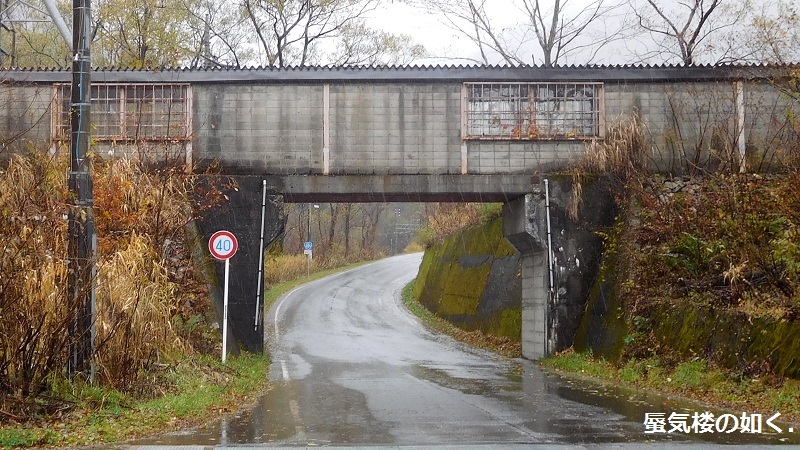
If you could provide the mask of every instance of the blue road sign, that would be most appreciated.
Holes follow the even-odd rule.
[[[305,242],[304,245],[304,249],[307,250],[311,250],[312,248],[313,243],[311,242]]]

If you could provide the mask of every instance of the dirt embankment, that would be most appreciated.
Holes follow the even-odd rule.
[[[589,304],[577,347],[593,349],[597,353],[623,362],[657,356],[668,365],[700,359],[724,369],[750,376],[769,374],[778,377],[800,378],[800,186],[800,176],[792,174],[777,176],[743,175],[717,175],[695,180],[682,179],[676,180],[651,179],[630,190],[627,205],[614,233],[607,238],[603,271]],[[611,306],[605,305],[605,317],[599,317],[600,299],[610,300]]]

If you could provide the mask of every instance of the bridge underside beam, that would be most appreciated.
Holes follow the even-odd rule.
[[[300,175],[264,176],[273,191],[283,194],[286,203],[338,202],[507,202],[531,192],[538,186],[538,179],[526,174],[506,175],[344,175],[340,176]]]

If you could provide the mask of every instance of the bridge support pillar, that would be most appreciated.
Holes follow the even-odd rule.
[[[537,253],[522,254],[521,262],[522,268],[522,300],[521,304],[522,310],[522,349],[523,357],[533,360],[537,360],[551,354],[551,341],[549,337],[552,332],[550,320],[551,306],[548,293],[548,270],[546,252],[535,252]]]
[[[541,193],[535,193],[526,195],[503,205],[504,235],[521,254],[522,290],[521,306],[522,310],[522,353],[525,358],[536,360],[549,355],[551,346],[548,337],[551,331],[549,326],[550,306],[549,298],[545,203]],[[539,231],[544,224],[544,233]]]
[[[204,242],[207,242],[211,235],[218,230],[228,230],[236,236],[239,246],[237,253],[230,260],[229,297],[229,342],[235,343],[234,350],[238,347],[253,353],[263,353],[264,334],[263,323],[263,278],[259,284],[260,266],[260,257],[263,186],[262,176],[232,176],[237,186],[209,186],[216,181],[212,178],[201,180],[207,184],[205,192],[218,192],[219,188],[228,200],[200,212],[199,222]],[[267,194],[263,244],[266,250],[283,232],[285,220],[282,195]],[[211,292],[221,319],[222,303],[221,288],[224,281],[224,263],[214,262],[216,280],[211,281]],[[259,301],[261,306],[257,317],[256,309]]]
[[[614,222],[616,210],[609,185],[602,180],[584,180],[581,199],[573,198],[573,178],[568,176],[558,176],[548,180],[549,202],[545,195],[544,183],[534,182],[536,191],[504,204],[503,211],[504,233],[509,242],[521,253],[522,293],[522,353],[525,358],[536,360],[573,346],[583,318],[589,296],[598,274],[603,250],[603,242],[597,231],[608,231]],[[579,203],[580,218],[572,217],[569,212],[574,201]]]

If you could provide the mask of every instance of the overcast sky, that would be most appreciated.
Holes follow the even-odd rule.
[[[371,14],[370,25],[374,27],[396,34],[407,34],[412,36],[416,42],[423,45],[433,57],[419,62],[421,64],[468,64],[474,62],[464,58],[478,59],[479,54],[474,44],[465,37],[447,26],[443,16],[425,12],[401,2],[387,3]],[[506,0],[492,0],[491,8],[501,11]]]
[[[443,16],[409,6],[401,0],[386,3],[373,13],[370,25],[393,33],[411,35],[417,43],[424,45],[433,58],[419,61],[420,64],[472,64],[479,61],[478,48],[466,37],[448,27]],[[607,44],[593,59],[587,52],[569,54],[559,60],[561,65],[595,63],[602,64],[647,63],[680,63],[680,58],[656,45],[649,34],[641,33]],[[518,24],[527,21],[525,12],[512,5],[514,0],[486,0],[486,7],[494,29],[504,29],[510,39],[525,42],[515,52],[526,64],[542,64],[541,51],[531,35],[522,36]],[[720,31],[704,40],[695,55],[696,63],[714,63],[730,54],[724,51],[727,44],[735,39],[749,43],[753,15],[740,19],[735,27],[721,27]],[[602,41],[603,36],[620,29],[626,13],[630,14],[630,8],[618,8],[614,13],[596,22],[580,36],[584,44]],[[786,34],[783,45],[792,50],[788,60],[800,59],[800,40],[797,28],[799,20],[780,32]],[[769,10],[771,14],[775,13],[778,3],[786,3],[798,8],[799,0],[753,0],[749,7],[750,15]],[[715,10],[714,27],[722,23],[731,23],[730,15],[718,15],[726,8],[736,9],[744,0],[724,0],[722,9]],[[669,15],[685,16],[687,9],[677,0],[659,0],[659,5],[664,6]],[[574,12],[582,11],[595,0],[561,0]],[[489,63],[502,63],[502,58],[496,57]],[[668,42],[674,53],[678,47]],[[779,18],[782,24],[787,25],[785,18]],[[636,28],[628,27],[629,32]],[[627,19],[633,21],[633,15]]]
[[[474,64],[481,56],[475,45],[467,38],[448,26],[443,15],[434,13],[410,6],[404,2],[394,1],[383,6],[371,13],[370,26],[396,34],[407,34],[412,36],[417,43],[424,45],[432,57],[420,62],[420,64]],[[492,20],[492,26],[496,29],[514,29],[521,19],[523,12],[513,5],[511,0],[491,0],[486,3],[487,11]],[[595,0],[567,0],[567,8],[580,9]],[[528,54],[536,51],[533,45],[521,50],[521,54]],[[501,63],[499,59],[495,63]]]

